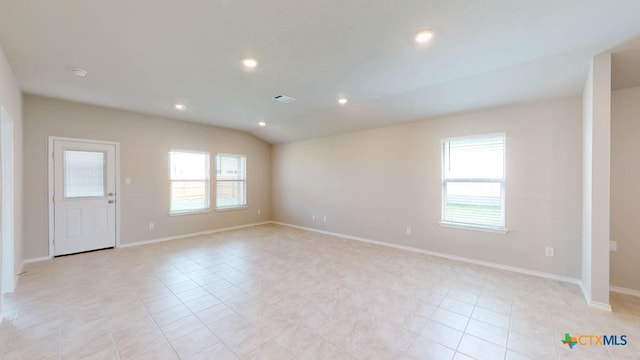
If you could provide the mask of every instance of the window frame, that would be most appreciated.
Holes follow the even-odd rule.
[[[177,216],[198,214],[209,213],[211,210],[211,193],[210,189],[211,179],[211,161],[210,152],[205,151],[177,149],[170,149],[168,153],[169,188],[169,216]],[[205,193],[206,207],[200,209],[172,210],[171,208],[173,196],[173,182],[199,182],[204,180],[205,184]],[[202,154],[206,156],[205,169],[206,179],[186,179],[174,180],[172,179],[171,158],[171,153]]]
[[[216,211],[230,211],[235,210],[244,209],[248,208],[248,204],[247,167],[247,155],[242,154],[224,153],[216,153],[216,182],[215,201]],[[243,185],[244,203],[239,205],[227,206],[218,206],[218,182],[242,182]],[[219,162],[221,157],[229,157],[244,158],[244,176],[242,180],[220,180],[219,177],[218,170]]]
[[[500,132],[496,133],[492,133],[466,136],[443,138],[440,143],[441,173],[441,217],[439,224],[443,227],[482,231],[505,234],[509,231],[506,226],[506,165],[507,137],[505,132]],[[445,145],[452,142],[465,140],[497,138],[502,136],[503,142],[503,164],[502,178],[446,178],[445,173],[446,162],[445,155]],[[493,226],[476,223],[468,223],[445,220],[446,214],[446,201],[447,197],[446,192],[448,182],[463,183],[500,183],[500,192],[501,226]]]

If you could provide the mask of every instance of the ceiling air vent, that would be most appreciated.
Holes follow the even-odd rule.
[[[284,95],[280,94],[273,97],[274,100],[284,103],[290,103],[296,100],[297,99]]]

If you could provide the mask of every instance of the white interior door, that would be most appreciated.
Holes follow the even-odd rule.
[[[54,174],[54,237],[53,242],[55,256],[106,248],[114,247],[116,240],[116,149],[114,144],[87,142],[54,140],[53,144]]]

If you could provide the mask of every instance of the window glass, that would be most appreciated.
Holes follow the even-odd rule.
[[[100,152],[64,150],[64,197],[69,198],[100,197],[105,197],[105,152]]]
[[[216,188],[216,208],[221,209],[239,207],[243,207],[247,205],[246,187],[246,156],[240,155],[219,154],[217,157],[217,164],[216,173],[217,177]]]
[[[210,184],[209,177],[209,154],[201,152],[175,151],[171,151],[169,163],[170,169],[170,213],[177,213],[206,210],[210,208],[209,201],[210,198],[209,193]]]
[[[442,142],[442,222],[447,223],[504,229],[505,225],[504,207],[505,181],[504,175],[505,157],[505,134],[469,138],[447,139]]]

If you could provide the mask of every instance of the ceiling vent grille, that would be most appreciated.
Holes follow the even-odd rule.
[[[280,94],[280,95],[273,96],[273,99],[280,102],[285,103],[290,103],[296,100],[297,99],[284,95]]]

